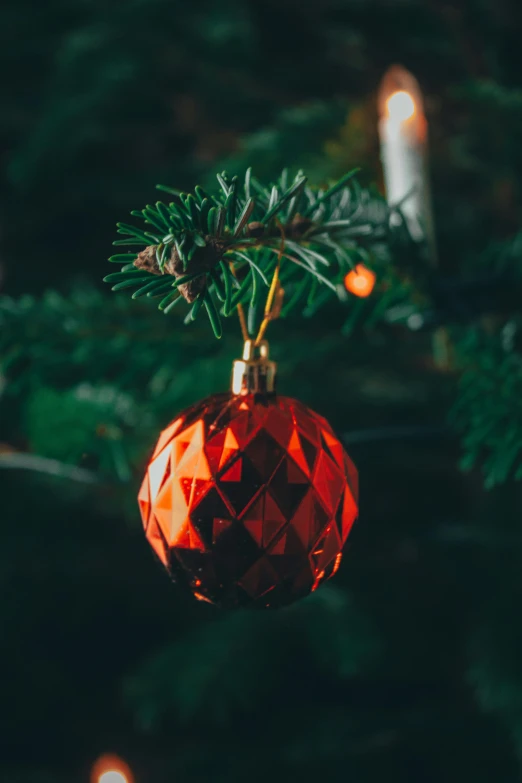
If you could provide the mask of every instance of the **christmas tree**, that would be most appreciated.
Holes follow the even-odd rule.
[[[522,763],[522,677],[517,619],[521,458],[520,261],[522,87],[520,82],[522,10],[515,1],[450,3],[326,0],[321,4],[235,0],[187,4],[176,0],[126,0],[117,4],[6,1],[0,11],[3,44],[0,266],[1,470],[3,493],[2,601],[3,721],[0,778],[8,783],[122,782],[315,780],[322,775],[332,780],[517,781]],[[280,262],[281,316],[269,324],[271,355],[279,364],[279,391],[326,415],[359,469],[361,508],[336,577],[300,601],[274,611],[220,611],[173,586],[153,557],[142,531],[136,497],[158,433],[187,406],[229,387],[231,363],[243,350],[237,307],[242,304],[245,330],[255,337]],[[398,209],[385,202],[378,130],[378,86],[394,62],[409,68],[421,85],[427,117],[437,265]],[[364,299],[345,288],[345,275],[361,265],[375,274],[375,286]],[[106,263],[114,240],[142,244],[112,250],[123,270]],[[212,247],[213,260],[188,268]]]

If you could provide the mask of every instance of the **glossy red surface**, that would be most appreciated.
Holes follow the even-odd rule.
[[[294,399],[278,396],[264,398],[223,394],[210,397],[182,413],[160,435],[138,497],[147,540],[173,577],[189,587],[196,598],[227,607],[253,605],[264,607],[284,605],[309,593],[338,570],[343,545],[357,516],[357,470],[325,419]]]

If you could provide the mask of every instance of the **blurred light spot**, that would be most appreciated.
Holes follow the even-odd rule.
[[[389,117],[397,122],[402,122],[407,120],[414,116],[416,110],[415,103],[411,95],[405,91],[399,91],[392,94],[387,100],[386,104]]]

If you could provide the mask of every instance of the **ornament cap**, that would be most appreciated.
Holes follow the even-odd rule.
[[[232,392],[237,395],[258,394],[275,394],[276,363],[269,360],[269,350],[268,341],[262,340],[257,346],[255,340],[245,340],[242,359],[234,361],[232,379]]]

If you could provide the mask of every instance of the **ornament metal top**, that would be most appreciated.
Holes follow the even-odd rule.
[[[243,358],[234,363],[232,393],[213,395],[185,411],[162,432],[151,459],[138,497],[147,540],[175,580],[189,588],[196,598],[224,607],[280,607],[308,594],[339,569],[342,549],[357,515],[357,470],[326,420],[296,400],[275,394],[275,364],[269,360],[266,341],[256,347],[251,339],[245,343]]]
[[[257,347],[254,340],[245,340],[242,360],[233,361],[232,392],[237,395],[254,394],[275,394],[276,364],[269,360],[269,352],[268,343],[264,339]]]

